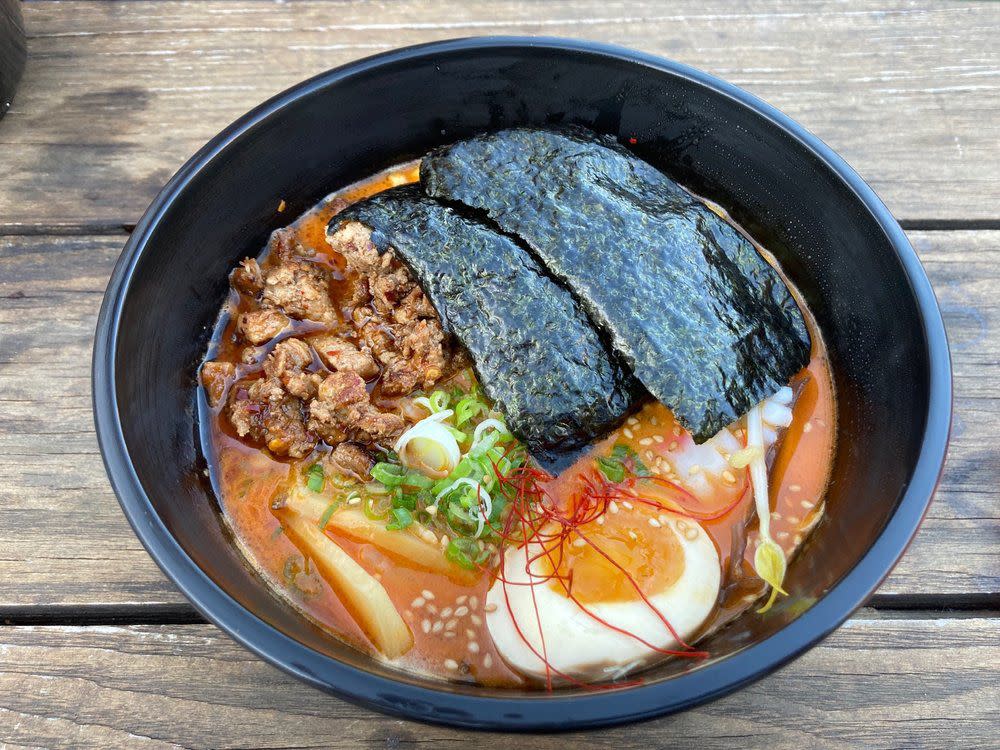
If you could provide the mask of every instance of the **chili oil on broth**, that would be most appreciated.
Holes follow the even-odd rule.
[[[377,656],[374,646],[341,601],[286,535],[271,509],[273,501],[300,480],[301,472],[328,451],[321,444],[312,455],[299,460],[280,459],[265,450],[248,446],[237,437],[223,415],[225,401],[211,409],[201,397],[211,477],[225,519],[242,554],[276,592],[333,635],[363,651]],[[361,543],[328,527],[324,532],[382,584],[413,634],[414,647],[393,664],[422,674],[501,687],[538,685],[506,666],[490,639],[483,611],[493,576],[483,571],[466,584],[405,564],[371,544]],[[836,429],[835,395],[825,344],[812,314],[793,285],[784,279],[803,312],[813,343],[810,362],[791,382],[797,393],[792,424],[785,432],[770,463],[769,478],[773,536],[790,561],[823,513],[823,496],[831,469]],[[717,605],[691,641],[696,641],[740,615],[764,594],[767,586],[752,572],[756,530],[752,493],[747,491],[741,502],[721,518],[700,522],[718,551],[722,569],[722,583]],[[579,478],[616,445],[626,445],[654,470],[662,472],[670,446],[692,440],[662,404],[646,403],[619,428],[592,446],[546,488],[556,502],[570,503]],[[331,294],[341,314],[339,333],[347,333],[350,315],[341,296],[345,262],[326,242],[326,228],[330,219],[349,205],[388,188],[418,181],[419,160],[389,169],[331,194],[291,224],[295,239],[314,254],[311,259],[332,269]],[[234,332],[243,299],[231,289],[207,358],[237,363],[239,377],[253,374],[261,365],[244,365]],[[258,350],[258,364],[281,338],[305,334],[323,328],[314,323],[292,320],[290,329]],[[651,580],[670,579],[677,571],[650,571]],[[631,510],[620,506],[618,523],[625,523]],[[738,228],[723,210],[706,201],[721,217]],[[764,256],[781,272],[772,256],[755,244]],[[703,511],[716,510],[716,504],[708,503]],[[371,399],[380,402],[377,385]],[[266,249],[258,260],[267,265]],[[742,476],[731,490],[738,493]],[[636,523],[647,520],[639,513]]]

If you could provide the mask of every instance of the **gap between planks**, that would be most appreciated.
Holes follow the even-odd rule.
[[[8,606],[0,608],[0,626],[14,627],[29,626],[108,626],[145,625],[185,625],[204,624],[208,621],[193,607],[184,603],[166,604],[65,605],[42,605]],[[876,594],[863,607],[853,614],[851,618],[911,619],[954,619],[971,617],[1000,619],[1000,594],[970,594],[921,596]]]

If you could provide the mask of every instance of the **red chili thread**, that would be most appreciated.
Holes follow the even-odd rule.
[[[724,517],[743,502],[750,487],[748,470],[745,490],[728,505],[710,513],[702,513],[685,506],[679,499],[671,507],[639,495],[634,489],[639,482],[648,481],[670,490],[682,500],[698,503],[692,494],[677,484],[656,476],[632,478],[616,483],[598,478],[596,473],[581,475],[582,492],[572,498],[568,515],[559,512],[553,499],[543,486],[554,478],[543,470],[527,466],[518,467],[504,476],[496,462],[492,463],[498,486],[513,498],[502,527],[498,529],[487,521],[487,526],[500,537],[500,565],[497,574],[503,589],[505,602],[517,635],[543,663],[546,671],[546,689],[552,690],[553,675],[585,689],[611,689],[642,681],[599,685],[585,683],[556,669],[549,661],[534,587],[554,580],[582,611],[605,627],[635,639],[657,653],[685,658],[707,658],[708,652],[695,649],[681,638],[664,614],[655,607],[629,572],[581,531],[580,527],[594,521],[605,513],[612,500],[629,499],[657,509],[701,521],[713,520]],[[572,572],[559,574],[564,558],[564,544],[575,534],[622,573],[646,605],[653,610],[683,650],[663,649],[622,628],[613,625],[595,614],[574,595],[572,589]],[[541,644],[541,653],[529,642],[517,620],[510,602],[508,585],[529,585]],[[503,570],[505,548],[518,547],[537,544],[541,551],[526,558],[527,582],[510,581]],[[540,575],[530,569],[544,555],[552,572]],[[520,534],[513,528],[518,523]]]

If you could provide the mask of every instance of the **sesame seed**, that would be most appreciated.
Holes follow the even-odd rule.
[[[470,619],[473,624],[477,626],[482,626],[482,619],[479,615],[475,614],[471,614]]]
[[[450,607],[446,607],[440,612],[440,616],[445,619],[449,618],[454,610]]]
[[[454,630],[457,625],[458,620],[454,618],[450,620],[445,624],[445,630],[449,631]]]
[[[651,425],[655,426],[659,426],[660,423],[658,418],[654,416],[652,417],[651,417],[649,421]]]
[[[443,535],[440,539],[440,546],[443,547],[447,547],[450,541],[448,535]]]
[[[616,501],[612,500],[610,502],[608,507],[611,513],[618,513],[619,509]]]
[[[491,613],[497,610],[497,605],[494,603],[487,603],[484,609],[485,612],[490,613]]]
[[[474,640],[476,635],[475,631],[470,628],[466,628],[465,633],[466,637],[470,640]]]
[[[724,481],[730,484],[735,484],[736,478],[734,474],[729,470],[727,469],[722,472],[722,476]]]
[[[628,532],[629,537],[634,541],[637,540],[637,536],[634,531],[630,530]]]
[[[629,510],[633,510],[634,508],[631,502],[627,501],[622,501],[622,506]]]
[[[456,604],[463,604],[467,601],[468,597],[468,595],[462,595],[458,597],[455,599]]]
[[[654,458],[654,454],[651,450],[647,450],[643,452],[643,454],[646,459],[650,461]]]
[[[793,524],[797,524],[801,521],[798,517],[794,516],[789,516],[787,519],[789,523]]]
[[[432,506],[427,506],[425,509],[428,514],[432,516],[434,516],[438,511],[438,507],[435,505],[430,505]]]
[[[445,624],[440,620],[436,620],[433,624],[431,632],[435,634],[441,632]]]
[[[800,504],[803,508],[808,510],[813,508],[814,504],[810,501],[806,500],[802,500]]]
[[[803,538],[801,534],[799,534],[795,536],[793,540],[793,544],[797,546],[797,545],[801,544]]]
[[[627,427],[623,429],[623,435],[627,438],[631,439],[634,438],[634,433]]]
[[[429,601],[429,600],[433,600],[435,598],[433,592],[430,591],[425,589],[421,593],[424,598]]]
[[[446,630],[442,635],[442,637],[447,638],[452,638],[456,637],[456,633],[454,631],[450,631]]]
[[[803,427],[803,433],[807,433],[811,431],[813,426],[811,422],[806,422]]]
[[[660,514],[657,519],[660,523],[662,525],[667,525],[668,521],[669,520],[665,514]]]
[[[438,611],[437,607],[434,605],[430,603],[429,602],[426,606],[427,611],[431,613],[436,615]]]
[[[603,515],[599,516],[596,520],[597,524],[603,526],[605,522],[605,519]]]
[[[352,506],[360,504],[361,500],[359,497],[353,497],[348,501],[348,505]]]
[[[474,641],[470,641],[468,645],[468,651],[471,653],[478,653],[480,649],[479,644]]]
[[[424,606],[425,602],[424,597],[416,597],[410,605],[414,608],[419,608]]]
[[[701,468],[699,465],[695,464],[690,467],[688,471],[688,476],[694,475],[700,472]]]
[[[422,631],[426,634],[430,633],[431,627],[431,623],[429,619],[424,619],[421,624]]]
[[[648,437],[639,440],[639,445],[646,446],[651,445],[653,442],[652,438]]]
[[[635,417],[631,417],[627,419],[627,424],[630,426],[634,426],[639,424],[639,420]]]
[[[665,438],[661,435],[653,435],[652,438],[657,444],[660,444],[664,442]]]
[[[774,520],[782,520],[783,516],[779,513],[775,512],[771,514],[771,518]]]
[[[673,451],[678,450],[676,449],[680,446],[679,445],[678,441],[674,440],[668,445],[668,450]]]
[[[654,474],[658,475],[662,472],[661,471],[660,465],[657,464],[650,467],[650,471]]]
[[[479,600],[477,596],[474,595],[469,598],[469,605],[470,609],[477,609],[479,605]]]
[[[780,539],[784,539],[788,538],[789,534],[789,532],[785,531],[780,531],[775,534],[776,538]]]
[[[457,608],[454,613],[456,617],[463,617],[469,613],[469,608],[463,605]]]
[[[789,491],[793,492],[797,492],[801,491],[801,486],[797,484],[793,484],[788,487]]]
[[[648,521],[650,526],[654,527],[655,528],[660,528],[662,525],[658,519],[654,518],[649,518]]]
[[[438,538],[432,531],[428,529],[424,529],[422,533],[424,540],[432,544],[438,543]]]
[[[586,544],[585,540],[581,539],[582,538],[577,538],[572,543],[574,547],[582,547]]]
[[[672,432],[675,437],[679,437],[681,434],[681,428],[677,425],[676,424],[673,428]]]
[[[455,660],[451,659],[446,659],[444,662],[444,666],[448,669],[454,671],[458,669],[458,664]]]
[[[491,667],[493,662],[491,654],[486,654],[483,659],[483,666],[487,668]]]

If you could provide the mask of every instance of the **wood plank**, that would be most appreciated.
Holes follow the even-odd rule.
[[[124,237],[0,237],[0,452],[7,460],[0,463],[0,610],[9,612],[35,605],[178,604],[184,601],[161,574],[130,531],[109,488],[93,434],[89,378],[93,329],[106,281]],[[1000,593],[1000,449],[993,437],[1000,388],[994,375],[1000,356],[1000,306],[994,292],[1000,282],[1000,231],[911,232],[940,296],[951,338],[956,376],[956,418],[950,458],[937,498],[918,538],[879,594],[922,599],[943,595],[983,597]]]
[[[471,739],[466,732],[393,719],[346,703],[306,687],[254,657],[210,625],[108,627],[24,627],[0,629],[0,742],[60,748],[106,748],[139,746],[152,748],[309,747],[342,748],[462,747]],[[860,618],[851,620],[824,643],[783,670],[734,695],[674,717],[607,730],[557,735],[476,734],[475,742],[493,748],[619,747],[623,750],[673,746],[728,749],[737,746],[765,746],[769,748],[943,748],[959,737],[963,748],[995,747],[1000,687],[1000,664],[996,659],[997,619],[893,620]]]
[[[5,178],[0,184],[0,228],[91,224],[118,225],[134,222],[163,183],[203,142],[249,108],[299,80],[348,61],[393,47],[468,34],[543,34],[581,37],[627,45],[692,64],[743,86],[799,120],[846,157],[878,191],[898,217],[908,220],[998,220],[997,206],[983,197],[997,194],[1000,181],[1000,48],[995,43],[1000,5],[992,3],[837,2],[833,0],[771,0],[767,3],[691,0],[665,5],[652,1],[561,0],[542,4],[513,0],[432,3],[404,0],[388,7],[378,2],[216,2],[194,4],[173,2],[31,2],[24,5],[31,54],[23,84],[0,130]]]

